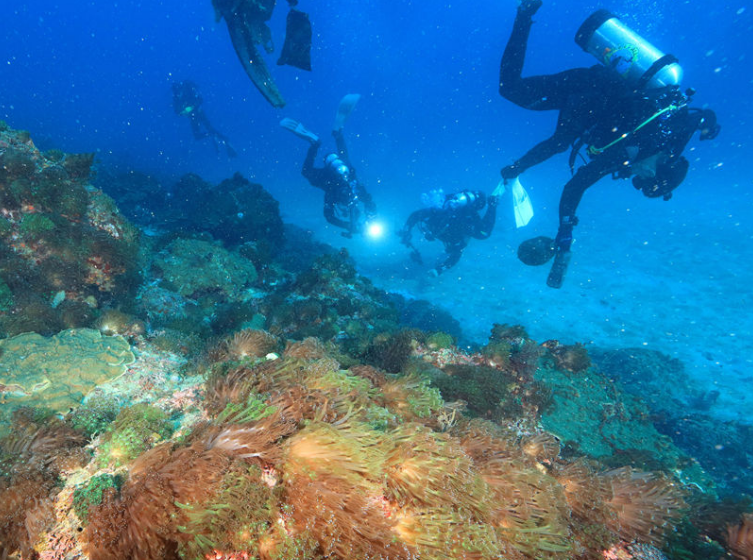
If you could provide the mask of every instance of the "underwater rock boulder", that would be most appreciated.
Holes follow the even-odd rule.
[[[181,178],[174,188],[170,203],[172,216],[167,219],[184,231],[208,233],[218,240],[230,246],[234,246],[250,242],[265,246],[270,252],[275,253],[281,248],[284,242],[284,228],[279,209],[279,202],[260,184],[250,182],[237,172],[232,178],[226,179],[214,187],[196,175],[190,174]]]
[[[178,238],[171,243],[154,260],[152,266],[156,275],[161,277],[166,286],[186,298],[197,299],[206,294],[218,293],[222,298],[232,300],[240,298],[244,289],[254,283],[258,277],[255,267],[251,262],[224,248],[218,244],[196,239],[186,239]]]

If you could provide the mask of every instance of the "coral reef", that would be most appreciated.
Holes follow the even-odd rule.
[[[9,212],[0,214],[0,317],[5,327],[44,324],[53,332],[68,321],[99,328],[64,332],[49,339],[29,334],[0,341],[0,398],[12,425],[0,443],[0,558],[119,560],[238,559],[585,560],[639,558],[680,560],[721,557],[724,544],[735,558],[750,558],[751,506],[744,498],[720,500],[708,475],[669,438],[688,438],[704,426],[701,416],[687,417],[692,430],[656,431],[675,420],[619,387],[619,356],[607,359],[580,344],[536,343],[520,325],[496,324],[485,346],[466,350],[458,324],[428,303],[387,295],[358,274],[348,254],[319,246],[298,229],[286,230],[296,247],[285,247],[276,203],[261,188],[236,175],[216,191],[195,176],[183,177],[172,201],[165,197],[164,224],[183,229],[145,240],[141,257],[147,275],[135,301],[113,270],[129,270],[129,254],[114,241],[130,236],[111,201],[86,186],[91,157],[36,152],[26,134],[3,130],[0,201]],[[63,254],[77,244],[97,253],[88,266],[62,268],[50,256],[26,262],[25,257]],[[742,429],[734,433],[716,427],[726,446],[739,448],[729,455],[739,462],[749,448]],[[29,253],[11,247],[20,238],[35,245]],[[64,219],[68,215],[94,229],[82,232]],[[42,292],[20,287],[41,285],[39,278],[55,281]],[[52,184],[70,186],[67,197],[48,189]],[[103,294],[67,288],[89,283]],[[23,306],[22,321],[9,317]],[[710,400],[699,396],[697,410]],[[646,372],[644,388],[654,382]]]
[[[63,414],[78,406],[84,397],[96,387],[123,374],[134,359],[129,343],[120,336],[104,337],[98,331],[91,329],[66,330],[48,339],[33,332],[0,341],[0,399],[4,406],[0,420],[15,408],[41,401],[48,407]]]
[[[729,525],[727,532],[727,544],[732,555],[737,560],[749,560],[753,559],[753,514],[746,514],[738,525]]]

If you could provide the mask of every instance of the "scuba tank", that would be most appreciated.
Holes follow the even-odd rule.
[[[649,89],[680,85],[683,71],[676,58],[670,54],[665,54],[621,22],[617,16],[606,10],[598,10],[585,20],[576,34],[575,41],[583,50],[591,54],[606,66],[614,68],[620,74],[632,85],[638,89],[645,88]]]

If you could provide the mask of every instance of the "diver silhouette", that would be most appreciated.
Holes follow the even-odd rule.
[[[366,224],[376,218],[376,206],[371,196],[358,178],[350,159],[342,130],[345,122],[360,97],[356,94],[350,94],[343,97],[339,105],[332,132],[338,151],[329,153],[324,157],[324,167],[315,167],[315,160],[322,143],[319,136],[308,130],[299,122],[285,117],[279,124],[300,138],[308,141],[310,145],[302,167],[302,174],[311,185],[324,191],[324,215],[327,222],[344,230],[343,236],[350,237],[354,234],[363,233]]]
[[[694,90],[681,91],[679,86],[682,70],[674,56],[664,54],[624,25],[611,13],[601,9],[586,20],[576,35],[576,41],[583,49],[599,58],[601,64],[586,68],[577,68],[551,75],[521,77],[533,17],[542,4],[542,0],[523,0],[519,6],[511,34],[501,60],[499,90],[503,97],[524,108],[540,111],[557,110],[559,114],[555,132],[500,172],[505,181],[514,179],[526,170],[558,153],[571,149],[570,164],[573,175],[563,188],[559,206],[559,226],[556,238],[548,244],[537,238],[522,245],[518,253],[526,263],[541,264],[555,258],[546,284],[554,288],[561,287],[569,263],[573,228],[577,223],[576,210],[586,190],[608,174],[617,180],[633,177],[632,184],[647,197],[669,200],[686,175],[690,164],[681,154],[696,131],[700,131],[700,140],[714,139],[720,131],[714,111],[688,108]],[[575,171],[575,163],[581,149],[587,146],[588,161]]]
[[[471,238],[482,240],[490,236],[495,224],[498,199],[495,195],[487,197],[480,191],[463,191],[444,196],[440,189],[422,196],[428,207],[417,210],[410,214],[403,228],[398,233],[401,239],[401,243],[411,249],[411,258],[420,264],[422,260],[419,251],[413,246],[411,234],[413,227],[417,226],[427,241],[439,240],[444,245],[445,255],[431,271],[432,275],[437,276],[447,271],[458,263]],[[486,206],[486,211],[482,218],[479,214]]]
[[[194,138],[198,140],[209,137],[213,140],[216,149],[219,150],[220,145],[224,147],[229,157],[236,157],[237,153],[231,145],[226,137],[214,128],[202,108],[203,100],[195,83],[187,80],[179,82],[172,83],[174,112],[178,115],[188,117]]]

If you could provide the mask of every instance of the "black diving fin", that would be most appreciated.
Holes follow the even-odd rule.
[[[246,73],[256,87],[272,106],[279,108],[285,106],[285,101],[269,71],[260,52],[256,47],[256,37],[244,22],[225,19],[234,49]],[[256,33],[259,37],[266,37],[270,35],[264,22],[257,22]],[[258,41],[268,50],[267,42]]]
[[[555,255],[554,260],[547,279],[547,285],[552,288],[558,289],[562,286],[567,269],[570,261],[571,253],[570,251],[558,251]]]
[[[308,14],[296,9],[291,8],[287,16],[285,39],[280,56],[277,62],[278,65],[289,65],[307,71],[311,71],[311,53],[312,31]]]

